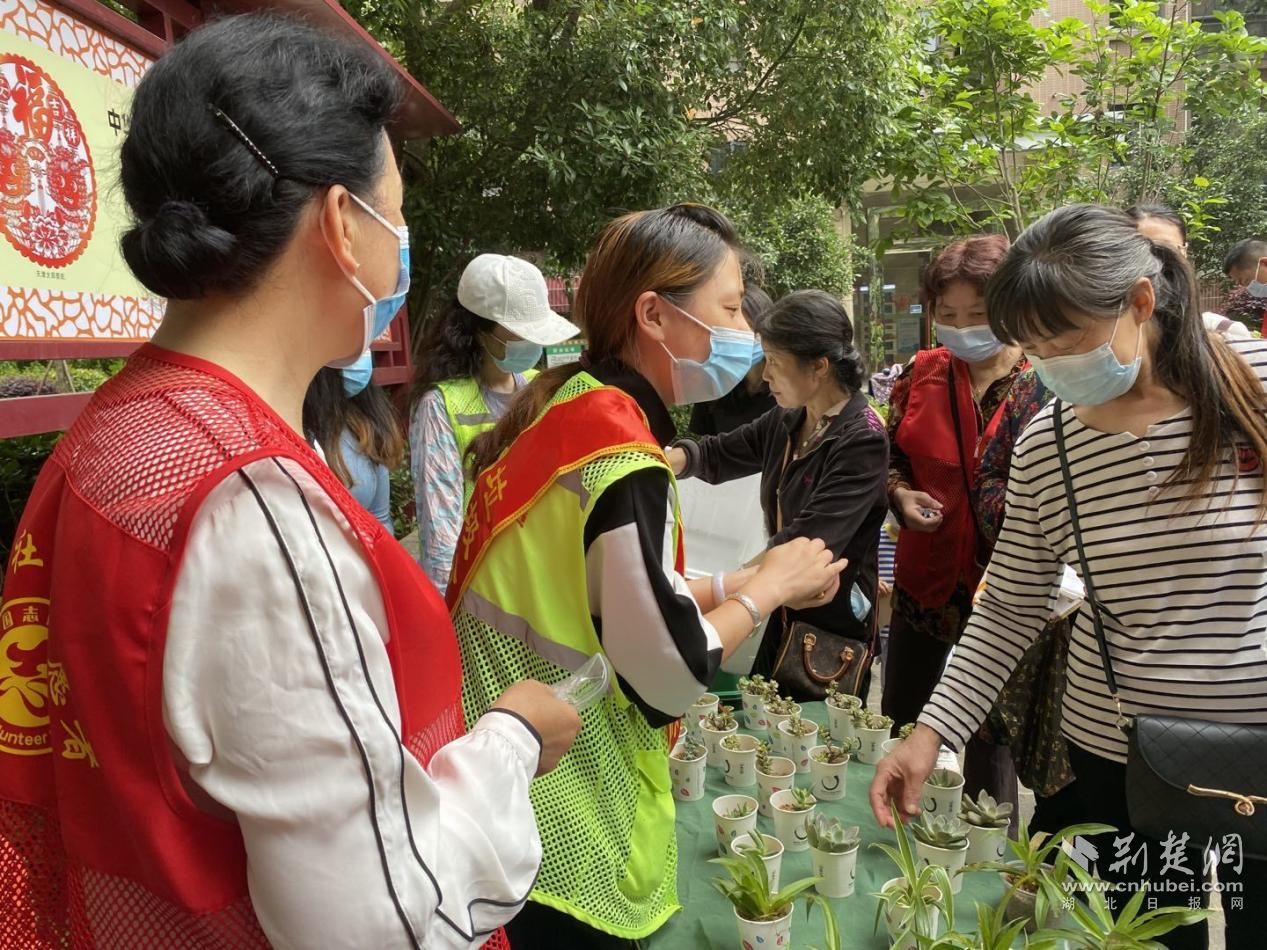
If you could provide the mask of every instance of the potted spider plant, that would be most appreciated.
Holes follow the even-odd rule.
[[[746,835],[739,836],[731,842],[731,851],[737,857],[749,852],[759,855],[765,865],[771,891],[778,891],[781,871],[781,861],[785,850],[781,841],[776,837],[761,833],[755,829]]]
[[[884,918],[893,950],[919,950],[930,945],[935,937],[940,915],[950,922],[954,921],[954,897],[951,883],[943,867],[926,864],[916,856],[909,831],[898,816],[896,805],[890,802],[890,811],[894,824],[896,847],[883,843],[871,845],[886,854],[897,866],[898,876],[887,881],[875,895],[878,899],[875,927],[878,932],[880,920]]]
[[[767,728],[764,717],[766,696],[773,690],[777,696],[778,685],[776,681],[766,678],[758,673],[742,677],[738,680],[738,688],[740,695],[745,727],[750,730],[757,731]]]
[[[773,810],[774,833],[783,843],[788,852],[806,851],[808,847],[807,823],[812,819],[817,803],[811,792],[801,788],[791,788],[773,794],[770,799]]]
[[[720,705],[717,711],[708,715],[701,721],[699,726],[707,751],[707,765],[712,768],[721,768],[723,763],[722,751],[720,745],[721,741],[727,736],[738,732],[738,724],[733,714],[733,708],[727,705]]]
[[[835,931],[835,918],[825,899],[811,891],[819,879],[811,877],[800,879],[775,892],[771,888],[763,861],[757,854],[749,851],[741,855],[710,859],[728,873],[729,877],[713,879],[713,885],[732,905],[737,921],[741,944],[746,947],[766,946],[773,947],[791,947],[791,920],[795,902],[802,899],[812,906],[817,905],[830,920],[828,930]]]
[[[1036,940],[1047,937],[1063,940],[1066,950],[1102,950],[1106,948],[1122,948],[1126,950],[1164,950],[1166,944],[1155,940],[1179,927],[1202,922],[1212,915],[1212,911],[1178,906],[1165,906],[1140,914],[1148,889],[1147,883],[1134,894],[1116,917],[1108,905],[1106,891],[1094,886],[1092,876],[1079,866],[1070,863],[1071,872],[1083,886],[1080,890],[1085,902],[1076,900],[1067,914],[1077,926],[1044,930],[1036,936]]]
[[[688,733],[681,738],[669,757],[670,775],[675,798],[681,801],[698,801],[705,797],[706,747],[700,739]]]
[[[755,762],[759,743],[755,737],[733,733],[724,737],[720,743],[720,749],[724,779],[727,785],[738,788],[752,787],[756,782]]]
[[[862,709],[862,702],[860,698],[851,694],[838,692],[837,685],[834,681],[827,686],[825,702],[829,729],[832,735],[842,740],[855,734],[852,713],[855,709]]]
[[[759,812],[762,816],[773,818],[771,796],[777,792],[792,788],[795,781],[795,763],[790,759],[772,754],[768,744],[761,741],[758,745],[756,757],[756,772],[758,792]]]
[[[1007,905],[1005,901],[1000,903],[991,910],[990,905],[981,902],[976,905],[977,927],[974,933],[950,931],[944,933],[934,941],[929,941],[926,945],[932,950],[1011,950],[1024,927],[1024,920],[1006,920]],[[1044,939],[1045,931],[1025,944],[1028,950],[1056,950],[1055,945],[1046,943]]]
[[[712,693],[706,693],[690,706],[683,720],[686,731],[700,738],[700,726],[704,718],[717,712],[720,701],[718,696]]]
[[[944,816],[955,818],[960,814],[963,792],[965,781],[963,775],[954,770],[945,768],[935,768],[924,783],[922,801],[923,810],[932,816]]]
[[[784,757],[792,759],[798,773],[808,773],[810,769],[810,750],[818,744],[819,726],[814,722],[802,719],[798,713],[792,715],[777,727],[782,747],[781,753]]]
[[[916,855],[927,864],[943,867],[952,881],[952,893],[959,893],[962,886],[962,871],[965,865],[968,846],[968,826],[958,819],[943,815],[933,816],[927,813],[923,813],[910,823],[910,831],[915,840]]]
[[[1001,860],[1006,849],[1007,831],[1013,809],[1012,803],[998,803],[987,791],[982,790],[975,801],[967,794],[962,799],[960,817],[968,826],[968,839],[969,843],[966,860],[970,864]]]
[[[719,853],[723,857],[731,853],[730,846],[732,841],[755,830],[757,817],[757,802],[748,795],[731,794],[717,797],[713,802],[714,824]]]
[[[855,887],[857,854],[860,842],[860,832],[857,826],[845,827],[839,819],[817,814],[806,826],[812,868],[814,874],[823,880],[815,887],[824,897],[841,898],[852,896]]]
[[[1026,822],[1022,819],[1018,838],[1007,842],[1008,853],[1002,861],[980,863],[972,869],[999,871],[1005,884],[1009,918],[1020,918],[1026,921],[1026,933],[1032,933],[1055,922],[1061,915],[1061,908],[1067,893],[1065,886],[1076,865],[1062,848],[1063,843],[1077,836],[1089,836],[1116,831],[1112,826],[1091,823],[1069,826],[1051,835],[1041,832],[1030,835]]]
[[[845,798],[846,786],[847,766],[851,756],[860,746],[860,742],[855,735],[836,745],[828,735],[826,743],[810,750],[810,763],[811,787],[816,797],[821,801],[835,801]]]
[[[853,722],[857,737],[861,740],[861,747],[858,754],[859,760],[868,765],[876,765],[883,756],[882,743],[888,739],[893,722],[892,718],[866,709],[860,709],[853,712]]]

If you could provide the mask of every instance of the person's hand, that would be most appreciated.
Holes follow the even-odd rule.
[[[882,579],[878,581],[878,596],[881,598],[887,598],[891,596],[893,592],[893,587],[891,583]]]
[[[840,574],[848,564],[844,558],[837,560],[821,539],[795,538],[767,551],[751,584],[760,586],[769,585],[779,604],[804,604],[810,606],[820,606],[829,602],[838,588]]]
[[[903,487],[893,490],[893,501],[901,516],[904,528],[925,533],[937,532],[942,523],[942,503],[927,493]]]
[[[828,587],[821,591],[816,592],[810,597],[806,599],[787,602],[786,606],[795,610],[805,610],[823,606],[833,601],[840,589],[840,580],[838,576],[833,578]],[[847,564],[848,562],[843,559],[839,563]]]
[[[556,697],[550,687],[535,680],[525,680],[513,685],[503,692],[493,705],[493,709],[502,709],[515,713],[532,725],[541,737],[542,747],[536,776],[540,776],[552,770],[571,746],[582,726],[582,721],[576,710],[568,703]]]
[[[665,449],[666,458],[675,476],[680,476],[687,463],[687,455],[684,449],[674,447],[670,447]]]
[[[939,735],[926,725],[919,724],[912,733],[878,763],[870,789],[870,803],[874,814],[881,827],[893,827],[889,805],[891,800],[896,802],[899,815],[909,819],[920,813],[923,784],[934,768],[941,744]]]

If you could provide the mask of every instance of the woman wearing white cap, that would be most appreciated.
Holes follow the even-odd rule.
[[[532,378],[545,346],[560,343],[577,335],[580,329],[550,309],[545,279],[537,267],[520,258],[483,253],[468,264],[459,282],[457,294],[444,313],[432,322],[417,373],[411,431],[411,459],[419,532],[421,566],[441,593],[446,591],[455,548],[473,482],[465,458],[468,446],[477,435],[492,428],[504,413],[515,393]]]

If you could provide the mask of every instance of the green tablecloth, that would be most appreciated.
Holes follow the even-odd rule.
[[[735,789],[726,785],[719,769],[708,769],[708,796],[699,802],[677,802],[677,837],[679,852],[678,893],[684,909],[640,945],[651,950],[736,950],[740,947],[737,928],[731,906],[709,883],[725,871],[707,862],[718,855],[710,803],[719,795],[741,793],[757,798],[757,789]],[[869,846],[875,842],[895,843],[892,831],[877,826],[869,807],[868,792],[875,768],[856,761],[847,766],[846,797],[840,801],[818,803],[817,813],[835,816],[860,828],[862,841],[858,856],[856,889],[853,897],[831,900],[842,933],[842,945],[850,950],[885,950],[889,945],[882,922],[880,935],[873,933],[877,901],[872,895],[897,872],[889,857]],[[1004,890],[998,875],[987,872],[966,873],[961,893],[956,896],[957,923],[968,932],[975,930],[975,906],[978,901],[996,905]],[[821,913],[815,909],[807,923],[803,906],[798,906],[793,922],[792,947],[825,947]],[[810,852],[784,853],[781,871],[782,885],[810,875]],[[826,727],[826,713],[822,703],[804,704],[803,716]],[[758,830],[773,835],[773,820],[758,816]],[[797,786],[810,787],[810,775],[797,775]]]

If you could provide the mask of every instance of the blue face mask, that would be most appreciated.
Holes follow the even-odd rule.
[[[382,336],[395,316],[403,307],[410,284],[410,249],[408,228],[404,226],[397,227],[356,195],[349,193],[350,197],[377,221],[396,235],[399,243],[399,267],[397,284],[394,292],[386,298],[376,299],[354,274],[348,274],[349,279],[368,301],[363,311],[364,328],[361,348],[356,353],[328,364],[332,368],[345,368],[353,364],[367,352],[372,342]]]
[[[868,615],[871,609],[871,603],[855,582],[851,587],[850,594],[850,601],[851,611],[857,620],[864,620]]]
[[[1121,364],[1112,349],[1112,343],[1121,320],[1120,316],[1109,341],[1085,353],[1054,357],[1043,359],[1029,354],[1028,359],[1045,385],[1061,400],[1072,405],[1099,405],[1112,401],[1131,389],[1138,375],[1141,362],[1139,351],[1142,344],[1143,333],[1140,327],[1135,357],[1129,364]]]
[[[710,335],[710,354],[704,362],[677,357],[662,343],[672,362],[671,373],[675,405],[682,405],[715,400],[728,393],[737,385],[752,366],[761,349],[754,333],[735,329],[709,326],[675,305],[666,300],[678,313],[707,330]]]
[[[355,363],[342,369],[343,386],[345,394],[349,397],[354,397],[364,390],[371,381],[373,370],[372,354],[368,350]]]
[[[490,353],[494,363],[502,372],[513,374],[520,374],[536,366],[545,350],[543,346],[526,341],[500,341],[504,347],[504,355],[501,359]]]
[[[966,362],[977,363],[991,358],[1003,348],[1003,344],[997,339],[988,325],[959,328],[940,323],[934,324],[938,341],[954,356]]]

